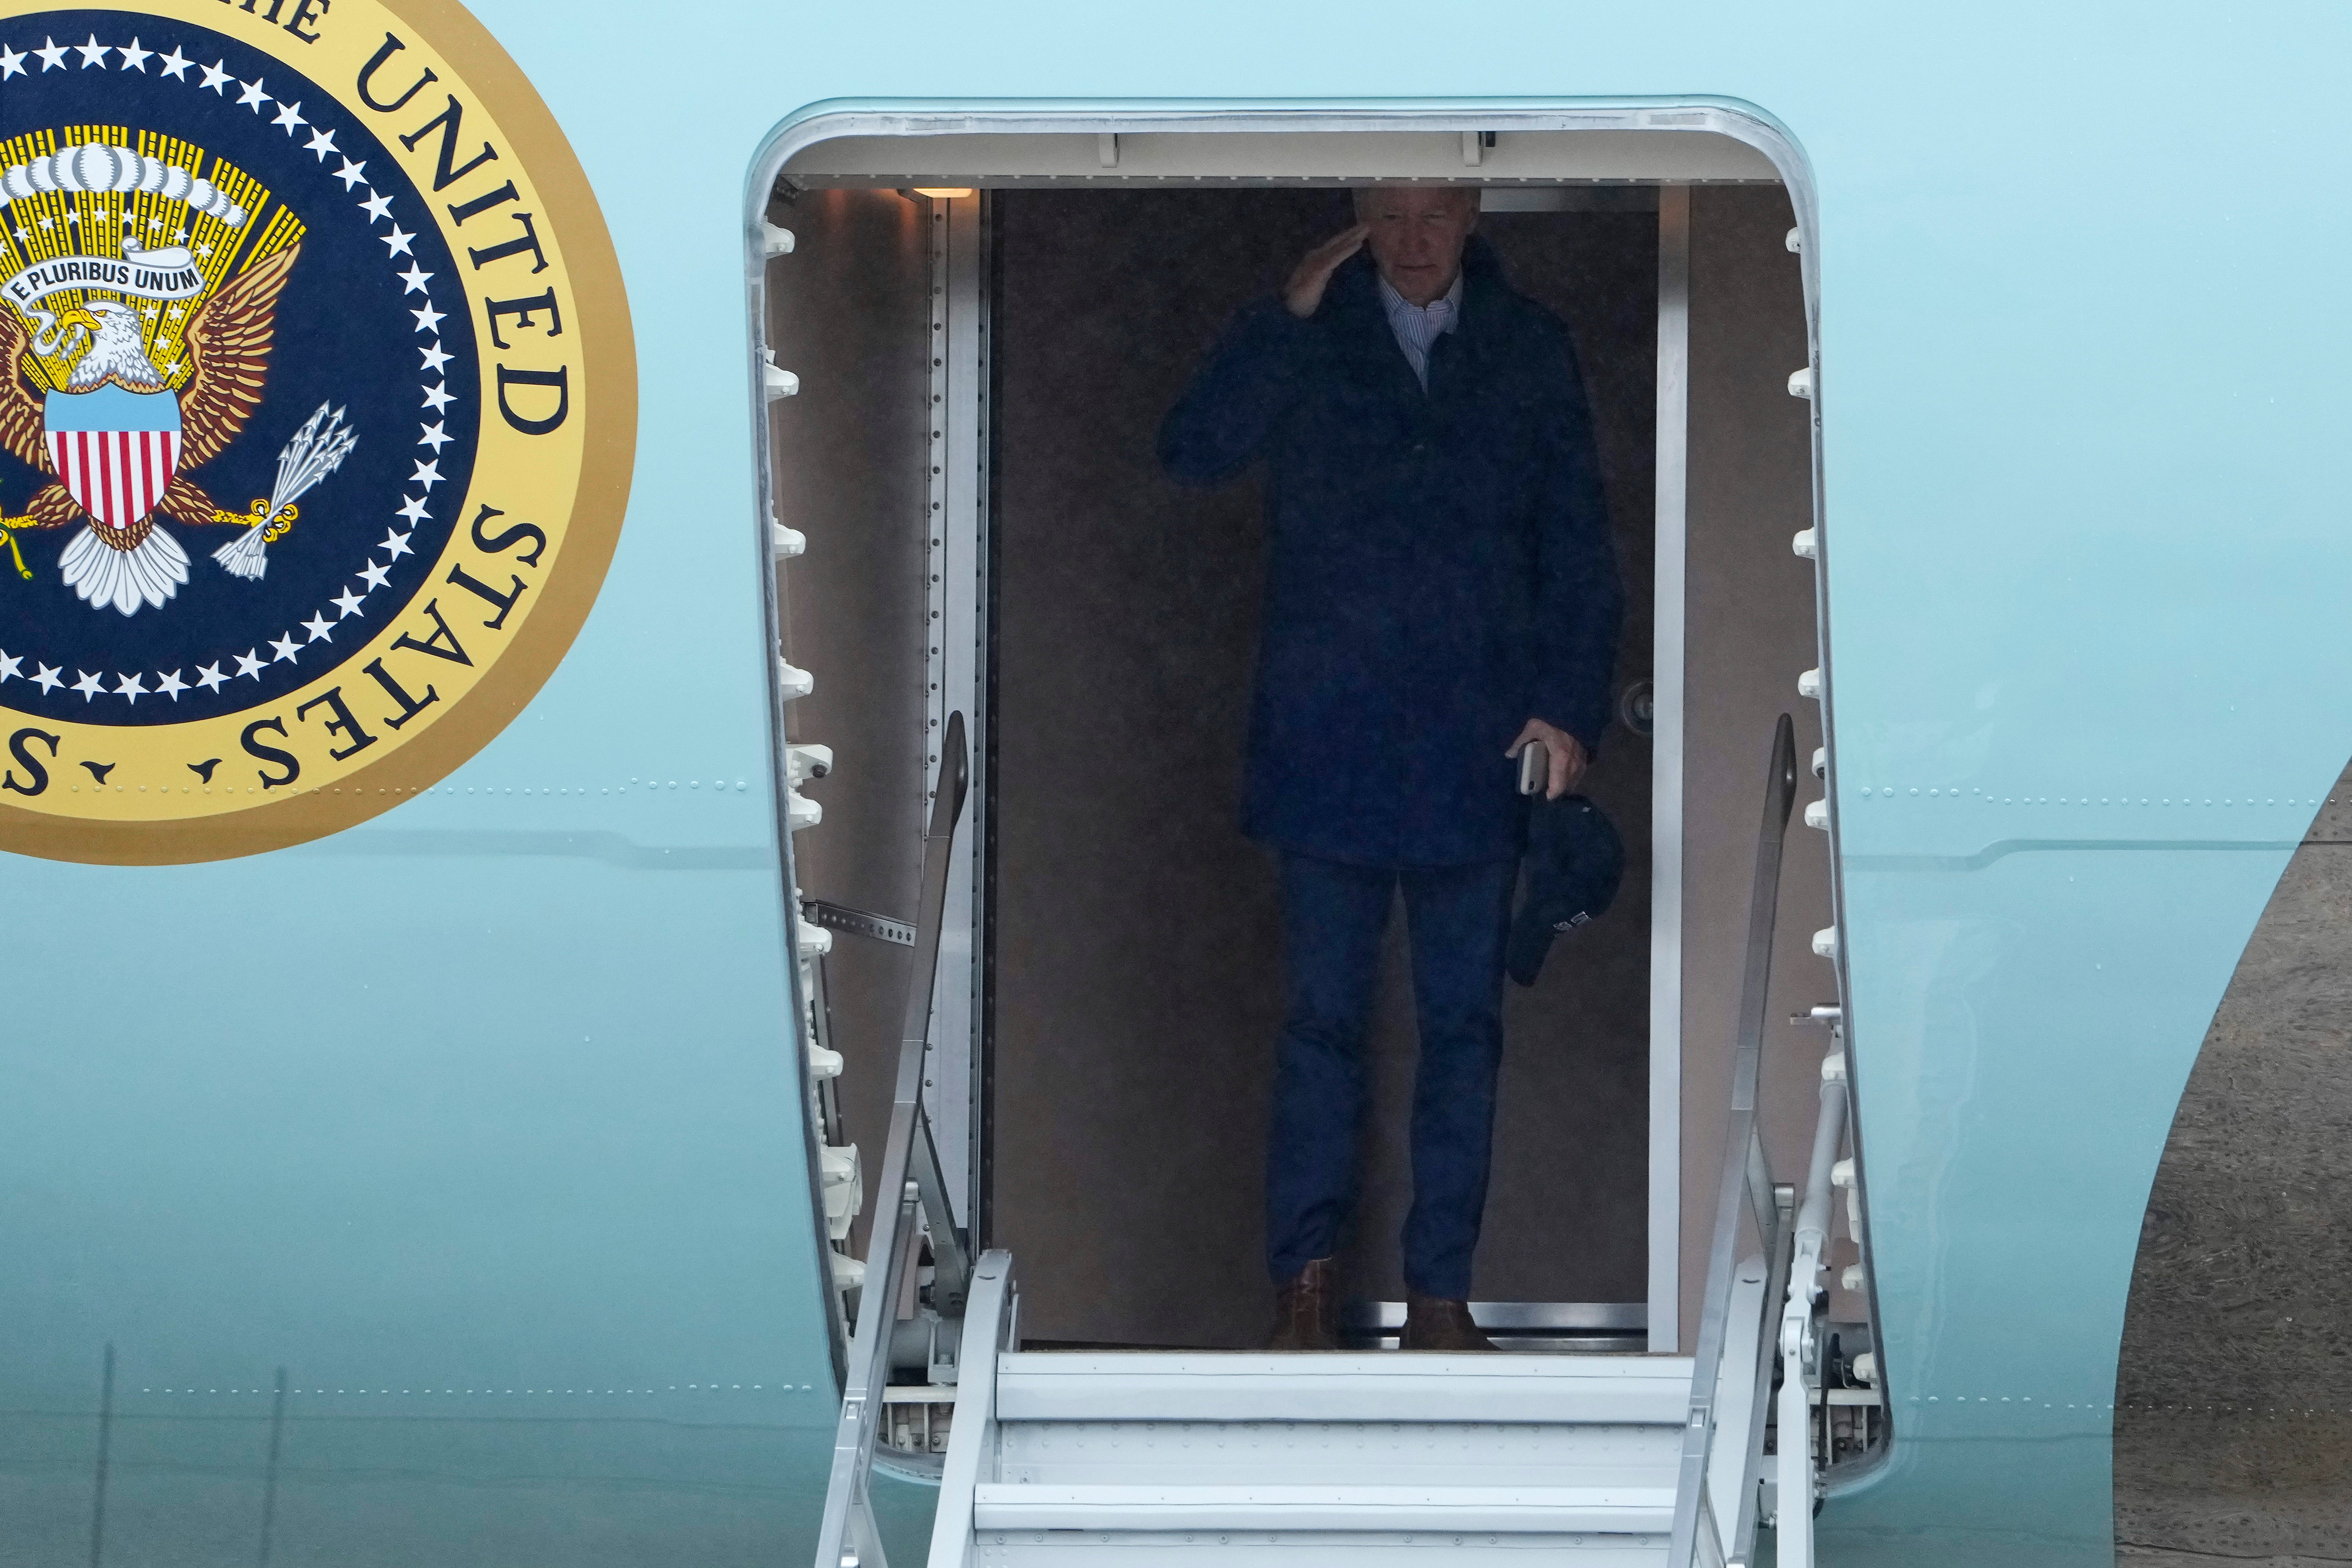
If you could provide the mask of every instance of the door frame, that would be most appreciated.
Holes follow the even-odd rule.
[[[1660,187],[1653,814],[1646,1321],[1649,1351],[1672,1354],[1682,1347],[1682,853],[1690,184],[1748,181],[1709,172],[1692,133],[1726,137],[1763,155],[1787,192],[1799,226],[1811,366],[1819,384],[1818,203],[1811,165],[1791,134],[1755,106],[1723,98],[1368,101],[1349,103],[829,101],[800,109],[773,129],[747,170],[744,239],[751,322],[765,321],[764,220],[771,196],[794,158],[824,142],[870,138],[929,148],[969,147],[982,137],[1030,166],[1002,179],[982,169],[944,170],[913,158],[904,177],[866,173],[866,184],[1149,184],[1185,176],[1121,167],[1120,137],[1152,132],[1214,133],[1262,141],[1270,133],[1443,132],[1458,135],[1463,166],[1475,169],[1496,137],[1517,132],[1637,133],[1659,153],[1657,174],[1565,169],[1525,183],[1647,184]],[[960,527],[938,534],[944,560],[986,600],[987,442],[980,397],[988,382],[982,339],[987,301],[982,195],[936,199],[943,238],[933,326],[953,342],[961,294],[968,354],[942,355],[933,396],[971,401],[961,420],[951,402],[934,444],[954,460],[934,482],[932,503]],[[985,1145],[985,833],[975,821],[965,835],[968,868],[950,914],[964,945],[941,965],[940,1018],[961,1020],[954,1037],[943,1033],[935,1079],[956,1071],[961,1104],[934,1104],[970,1129],[959,1184],[970,1194],[969,1220],[983,1215]],[[983,624],[941,645],[964,656],[934,655],[940,694],[930,705],[933,722],[960,696],[970,724],[985,726],[988,690]],[[1819,401],[1812,420],[1817,626],[1823,678],[1829,671]],[[766,418],[754,417],[761,534],[773,479]],[[765,348],[756,329],[747,348],[749,384],[763,385]],[[971,237],[961,256],[952,237],[957,208],[968,208]],[[1195,174],[1218,183],[1269,184],[1272,175]],[[781,719],[774,733],[778,780],[789,777]],[[1368,176],[1341,171],[1299,183],[1347,184]],[[1842,897],[1832,874],[1832,910],[1843,926]],[[787,918],[797,930],[797,899],[787,898]],[[788,834],[786,889],[794,887]]]

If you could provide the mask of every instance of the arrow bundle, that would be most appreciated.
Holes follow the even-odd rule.
[[[342,424],[343,410],[323,403],[281,450],[277,477],[267,511],[236,539],[215,552],[215,559],[231,574],[250,580],[259,580],[266,572],[266,545],[273,535],[268,531],[298,498],[335,470],[356,446],[356,434]]]

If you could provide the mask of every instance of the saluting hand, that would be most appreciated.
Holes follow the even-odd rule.
[[[1284,289],[1284,302],[1292,314],[1303,320],[1311,318],[1317,311],[1333,272],[1363,246],[1369,230],[1359,223],[1307,253],[1296,268]]]
[[[1575,737],[1537,718],[1531,718],[1505,754],[1515,759],[1528,745],[1542,746],[1548,760],[1546,799],[1555,799],[1573,789],[1587,769],[1589,760],[1581,742]]]

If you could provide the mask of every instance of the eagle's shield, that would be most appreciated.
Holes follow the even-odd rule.
[[[128,531],[154,510],[175,473],[182,447],[182,418],[177,394],[168,391],[141,395],[111,384],[85,394],[50,392],[44,405],[45,437],[55,474],[77,503],[104,529]]]

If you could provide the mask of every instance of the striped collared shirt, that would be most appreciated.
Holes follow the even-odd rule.
[[[1387,316],[1399,345],[1424,390],[1428,388],[1428,353],[1438,336],[1454,330],[1458,326],[1464,282],[1459,271],[1446,294],[1424,307],[1412,304],[1381,276],[1378,283]]]

